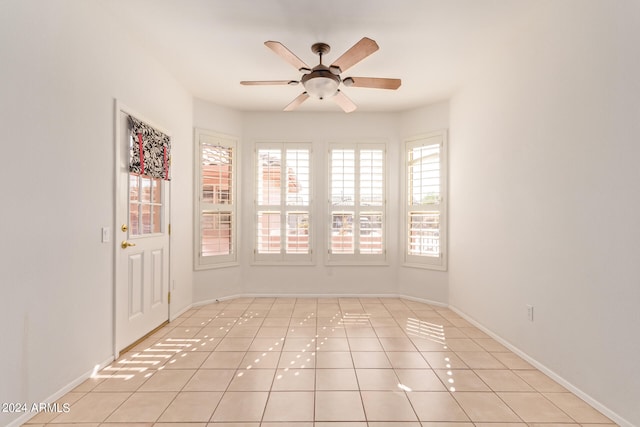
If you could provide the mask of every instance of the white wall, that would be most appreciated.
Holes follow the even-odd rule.
[[[640,143],[640,101],[638,41],[640,37],[640,3],[633,1],[569,1],[561,2],[532,2],[529,15],[512,24],[511,31],[477,48],[481,59],[471,71],[465,84],[451,102],[450,180],[450,303],[622,417],[616,421],[640,425],[640,366],[637,362],[640,351],[640,196]],[[534,323],[527,322],[525,304],[534,304]]]
[[[113,243],[101,243],[101,227],[114,227],[114,97],[173,133],[174,179],[172,183],[174,204],[191,204],[191,141],[192,97],[185,91],[114,24],[114,20],[90,2],[66,1],[49,2],[25,0],[0,2],[0,127],[3,159],[0,175],[3,184],[0,223],[2,239],[0,254],[3,303],[0,318],[0,335],[4,344],[0,356],[0,402],[42,402],[113,355]],[[173,301],[174,310],[191,303],[191,260],[174,259],[172,271],[176,284]],[[191,229],[191,213],[173,209],[172,219],[176,228]],[[173,238],[174,253],[191,253],[191,233]],[[0,413],[0,425],[6,425],[18,415]]]

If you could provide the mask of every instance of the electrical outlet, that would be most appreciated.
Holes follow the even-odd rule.
[[[534,307],[531,305],[526,305],[527,311],[527,319],[531,322],[535,321],[534,320]]]

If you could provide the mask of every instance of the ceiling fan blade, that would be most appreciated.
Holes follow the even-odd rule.
[[[348,77],[343,80],[344,86],[353,87],[375,88],[382,89],[386,89],[395,90],[399,88],[401,84],[401,79],[382,78],[364,77]]]
[[[286,61],[292,65],[298,70],[306,69],[310,71],[310,67],[293,53],[289,49],[279,42],[275,41],[266,41],[264,44],[273,51]]]
[[[341,56],[331,65],[331,68],[338,68],[342,72],[346,71],[346,70],[370,55],[379,49],[379,47],[375,41],[369,38],[364,37]]]
[[[303,92],[290,103],[285,107],[283,111],[291,111],[295,109],[299,106],[305,101],[309,98],[309,96],[307,92]]]
[[[352,100],[347,97],[342,91],[338,90],[335,95],[331,99],[342,108],[344,112],[349,113],[354,111],[357,107]]]
[[[240,84],[249,86],[256,85],[295,85],[299,83],[298,81],[290,80],[269,80],[267,81],[241,81]]]

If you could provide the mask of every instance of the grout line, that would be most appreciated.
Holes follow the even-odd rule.
[[[233,373],[231,378],[223,391],[209,418],[209,422],[213,422],[213,418],[227,392],[239,372],[246,370],[246,365],[242,363],[250,352],[264,353],[269,351],[252,350],[252,346],[257,343],[257,338],[280,340],[281,346],[271,351],[278,354],[273,375],[269,388],[266,392],[266,398],[260,421],[252,421],[261,423],[265,422],[266,410],[274,392],[295,392],[299,390],[291,389],[273,390],[279,370],[284,370],[280,366],[288,339],[297,339],[301,342],[308,340],[315,344],[312,352],[313,356],[313,367],[305,368],[311,370],[313,377],[313,421],[316,417],[317,392],[333,390],[317,390],[318,361],[320,341],[322,337],[326,342],[346,342],[353,372],[355,377],[365,422],[372,422],[366,412],[363,392],[371,391],[361,389],[360,378],[357,373],[357,369],[390,369],[399,385],[400,384],[399,369],[392,364],[388,352],[407,352],[420,355],[428,368],[416,368],[431,371],[445,387],[447,393],[471,421],[471,417],[457,400],[455,396],[463,391],[451,392],[448,386],[425,357],[425,352],[419,350],[415,340],[421,338],[410,335],[406,330],[407,326],[400,321],[408,315],[416,319],[423,318],[424,310],[420,310],[416,303],[409,303],[400,297],[389,301],[382,299],[367,299],[365,303],[362,299],[344,298],[339,298],[335,301],[326,302],[335,306],[336,314],[332,317],[319,317],[321,306],[317,298],[312,302],[307,298],[287,298],[287,304],[278,304],[278,298],[274,298],[266,308],[267,304],[259,304],[260,299],[256,298],[243,298],[242,301],[234,302],[215,303],[218,308],[216,314],[208,314],[204,317],[209,319],[205,325],[193,326],[175,325],[179,328],[198,329],[193,337],[198,337],[203,329],[210,327],[214,320],[221,319],[225,323],[223,335],[214,337],[216,344],[212,349],[206,352],[208,354],[196,368],[185,368],[179,370],[193,370],[192,375],[183,383],[178,392],[172,391],[175,395],[169,404],[164,408],[156,419],[156,423],[161,418],[184,390],[187,385],[202,368],[207,359],[217,352],[224,353],[225,351],[242,353],[242,358],[236,367],[232,369]],[[348,332],[349,328],[344,322],[340,325],[345,335],[328,334],[320,337],[320,328],[325,327],[336,328],[336,325],[321,325],[319,319],[339,318],[343,318],[349,313],[355,315],[375,311],[368,319],[364,327],[371,328],[374,336],[370,337],[350,336]],[[358,351],[353,346],[361,337],[365,343],[370,339],[374,338],[382,350],[365,350],[360,353],[383,353],[390,368],[357,368],[353,354]],[[481,347],[481,351],[493,357],[496,352],[489,351],[479,344],[477,340],[469,336],[460,328],[477,328],[473,324],[456,326],[459,322],[455,321],[465,319],[453,310],[433,309],[434,317],[437,313],[443,324],[447,323],[452,325],[447,327],[459,329],[466,338],[462,337],[451,339],[465,339]],[[265,321],[269,318],[273,319],[277,318],[288,319],[285,329],[284,337],[257,337],[261,329],[266,326]],[[223,341],[228,338],[250,338],[248,346],[243,350],[216,350]],[[520,379],[532,387],[533,391],[522,391],[522,393],[535,393],[542,396],[556,408],[576,422],[574,418],[549,399],[543,392],[538,390],[517,374],[518,369],[512,369],[508,365],[501,369],[486,369],[490,370],[503,370],[514,373]],[[507,393],[494,390],[490,385],[477,374],[485,369],[479,368],[473,368],[469,366],[467,370],[477,376],[482,384],[486,385],[488,389],[487,393],[493,394],[520,419],[520,415],[506,403],[498,393]],[[315,325],[314,337],[288,335],[292,330],[302,327],[306,327],[306,323]],[[103,422],[111,416],[148,382],[153,375],[137,385],[133,391],[124,391],[130,395],[106,416]],[[199,317],[198,314],[216,311],[217,310],[207,310],[208,304],[184,312],[184,319]],[[251,331],[251,336],[246,337],[236,336],[228,336],[231,330],[247,326],[256,327],[255,331]],[[399,328],[402,332],[400,336],[380,337],[378,328]],[[409,402],[418,423],[422,423],[415,408],[409,397],[409,392],[403,389],[403,394]],[[394,339],[400,343],[407,339],[413,349],[410,351],[403,347],[390,346],[392,342],[395,346]],[[461,350],[455,351],[446,347],[438,352],[449,352],[462,360],[459,354],[465,352]],[[219,316],[230,310],[242,312],[237,317],[221,317]],[[164,367],[179,354],[197,354],[201,352],[175,353],[159,367]],[[289,314],[270,317],[270,311],[280,309]],[[101,393],[94,390],[100,383],[94,386],[90,391],[85,393],[79,400],[83,399],[90,393]],[[371,319],[383,319],[376,327],[372,324]],[[169,338],[161,336],[151,347]],[[293,350],[286,353],[305,353],[305,350]],[[386,349],[383,344],[384,337],[390,340]],[[344,352],[344,350],[328,350],[321,353],[338,352]],[[261,390],[243,390],[239,392],[264,392]],[[372,304],[381,305],[379,312]],[[533,370],[545,374],[541,370],[533,367]],[[298,315],[307,311],[307,316]],[[428,322],[439,323],[437,319]],[[567,389],[568,394],[576,395]],[[252,308],[253,303],[260,305]],[[267,325],[272,328],[281,326]],[[370,390],[383,392],[388,390]],[[332,368],[330,364],[329,369],[342,369],[340,368]],[[506,350],[514,354],[508,347]],[[465,344],[461,340],[459,344]],[[229,368],[219,368],[227,370]],[[447,368],[453,370],[456,368]]]

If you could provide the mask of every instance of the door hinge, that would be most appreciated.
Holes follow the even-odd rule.
[[[170,305],[171,301],[171,293],[169,290],[168,295],[168,302]]]
[[[171,235],[171,224],[168,224],[168,234]]]

